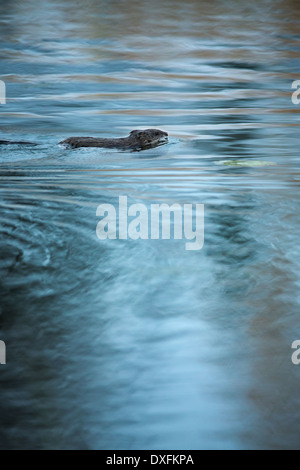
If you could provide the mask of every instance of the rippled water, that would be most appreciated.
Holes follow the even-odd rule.
[[[1,280],[0,337],[7,345],[7,366],[0,366],[1,398],[0,448],[166,449],[193,449],[298,448],[300,439],[299,388],[300,369],[291,363],[291,342],[300,338],[299,317],[299,109],[291,103],[292,82],[300,78],[299,2],[290,0],[230,1],[92,1],[87,2],[30,0],[9,2],[2,0],[0,7],[1,45],[1,77],[7,84],[7,105],[0,105],[1,139],[29,140],[40,144],[36,147],[0,146],[0,226]],[[199,252],[186,252],[184,240],[121,240],[99,241],[96,236],[96,207],[103,203],[117,204],[119,195],[127,195],[130,203],[205,203],[205,247]],[[70,135],[125,136],[131,129],[155,127],[169,131],[169,144],[139,153],[97,149],[67,150],[55,144]]]

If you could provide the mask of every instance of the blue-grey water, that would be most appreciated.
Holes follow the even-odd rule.
[[[0,448],[11,449],[300,449],[300,366],[293,365],[291,343],[300,338],[299,159],[300,135],[300,106],[292,103],[292,82],[300,78],[300,8],[297,0],[212,1],[172,0],[86,1],[0,0],[0,79],[6,83],[7,103],[0,106],[1,139],[37,141],[37,147],[0,146],[0,223],[1,283],[0,340],[6,341],[7,365],[0,365]],[[127,196],[129,203],[205,204],[205,243],[202,251],[186,251],[184,240],[98,240],[96,206],[105,203],[117,205],[119,196]],[[75,134],[108,137],[126,136],[130,130],[153,127],[169,131],[169,143],[140,153],[98,149],[68,150],[56,143]]]

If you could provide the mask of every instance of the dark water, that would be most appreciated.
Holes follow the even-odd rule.
[[[7,105],[0,105],[1,139],[25,139],[41,144],[37,147],[0,147],[0,222],[1,282],[0,337],[7,345],[7,366],[0,366],[0,448],[151,449],[191,449],[300,448],[300,368],[291,363],[291,343],[300,337],[299,312],[299,201],[299,109],[291,103],[292,82],[300,78],[300,13],[298,1],[166,1],[18,1],[0,1],[1,75],[7,86]],[[119,195],[126,195],[131,203],[205,203],[205,244],[202,251],[185,251],[184,241],[98,240],[96,236],[96,207],[103,203],[117,204]],[[169,144],[137,153],[93,149],[70,151],[55,144],[70,135],[123,136],[131,129],[156,127],[169,131]],[[224,159],[240,164],[224,165]]]

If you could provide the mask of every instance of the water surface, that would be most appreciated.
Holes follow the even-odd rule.
[[[291,361],[291,342],[300,338],[299,317],[299,106],[291,104],[292,82],[300,78],[300,13],[297,1],[184,1],[92,1],[87,2],[30,0],[9,2],[2,0],[0,7],[1,45],[1,77],[7,84],[7,105],[0,105],[1,139],[24,139],[39,143],[39,147],[0,147],[0,228],[1,278],[0,339],[7,343],[7,366],[0,366],[1,396],[0,448],[77,449],[245,449],[253,448],[298,449],[300,436],[299,393],[300,370]],[[205,246],[200,252],[185,251],[185,240],[117,240],[99,241],[96,236],[96,207],[103,203],[117,204],[120,195],[127,195],[129,203],[180,203],[205,204]],[[155,127],[169,131],[169,144],[137,153],[97,149],[67,150],[55,144],[73,134],[106,137],[126,136],[130,130]],[[245,162],[246,166],[224,165],[224,161]],[[266,166],[250,165],[258,160]]]

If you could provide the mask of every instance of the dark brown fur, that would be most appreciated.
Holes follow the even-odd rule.
[[[112,139],[106,138],[78,137],[72,137],[60,142],[60,144],[67,145],[73,148],[88,147],[111,148],[115,148],[123,150],[140,150],[156,146],[167,140],[168,135],[166,132],[156,129],[147,129],[142,131],[138,130],[132,131],[128,137],[122,138],[116,138]]]

